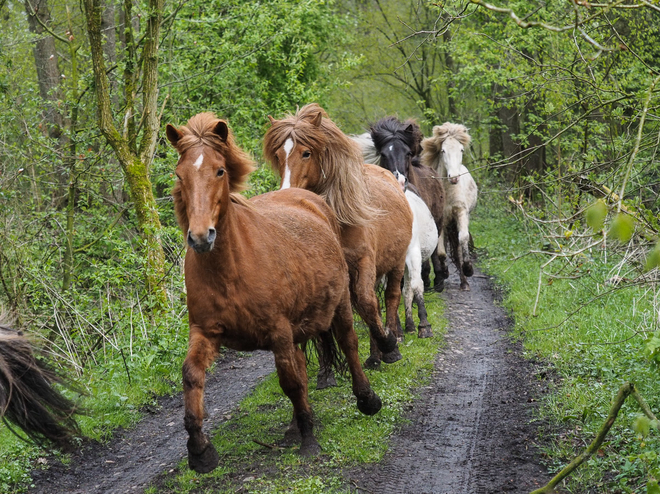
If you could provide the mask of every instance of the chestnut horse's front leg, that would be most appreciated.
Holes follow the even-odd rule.
[[[190,331],[188,353],[182,368],[185,412],[184,419],[184,426],[189,435],[187,444],[189,465],[191,469],[199,473],[207,473],[215,469],[219,462],[218,454],[206,435],[202,431],[202,424],[204,416],[204,390],[206,369],[210,366],[216,356],[219,345],[217,341],[212,341],[198,326],[191,326]]]
[[[313,425],[311,408],[308,399],[306,363],[304,354],[300,348],[294,344],[290,336],[291,331],[289,327],[289,335],[273,346],[276,367],[281,388],[293,404],[294,417],[301,435],[301,445],[299,453],[304,456],[313,456],[319,454],[321,450],[319,445],[313,434]]]

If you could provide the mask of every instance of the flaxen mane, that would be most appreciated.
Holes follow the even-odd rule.
[[[250,173],[255,170],[255,166],[247,153],[240,148],[235,142],[232,132],[228,129],[227,137],[224,141],[215,131],[217,125],[223,121],[210,112],[205,112],[196,115],[189,119],[188,124],[177,129],[181,136],[174,146],[180,155],[193,147],[205,145],[211,147],[223,155],[227,169],[232,202],[248,205],[248,201],[239,192],[248,188],[247,179]],[[173,194],[175,206],[175,213],[184,232],[188,230],[188,222],[185,204],[181,199],[181,185],[177,182],[173,190]]]
[[[264,139],[264,155],[275,171],[281,176],[282,172],[276,153],[290,137],[296,144],[300,143],[310,148],[317,158],[322,177],[315,189],[309,189],[322,196],[334,211],[341,225],[362,225],[370,222],[379,211],[370,206],[370,196],[366,183],[364,165],[362,154],[358,146],[339,129],[328,117],[325,111],[316,102],[305,106],[293,115],[287,115],[284,119],[273,122]],[[318,126],[313,123],[320,113],[322,117]]]
[[[433,131],[433,136],[423,140],[421,144],[422,148],[421,159],[422,164],[433,168],[437,168],[437,161],[441,152],[443,142],[450,137],[457,140],[464,146],[468,146],[471,141],[471,136],[469,135],[467,127],[461,124],[457,124],[446,122],[440,126],[434,126]]]

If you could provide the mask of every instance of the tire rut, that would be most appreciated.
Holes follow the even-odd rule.
[[[441,297],[446,301],[445,317],[449,320],[445,348],[437,354],[431,384],[420,389],[420,396],[409,416],[411,422],[391,439],[390,450],[379,465],[349,472],[350,481],[355,491],[388,494],[486,494],[506,492],[527,492],[544,484],[550,476],[537,460],[535,443],[538,426],[531,423],[535,400],[546,387],[534,377],[534,365],[520,357],[521,348],[506,336],[511,324],[504,310],[496,304],[490,279],[477,271],[470,280],[471,292],[458,291],[458,276],[453,272]]]
[[[154,414],[146,417],[133,428],[119,432],[108,444],[88,443],[71,457],[70,468],[58,463],[47,470],[32,471],[34,486],[28,492],[48,494],[112,494],[141,492],[162,472],[173,468],[187,455],[186,444],[188,435],[183,426],[183,399],[182,394],[160,400],[160,409]],[[205,404],[208,415],[203,428],[208,432],[225,420],[224,416],[232,411],[243,397],[250,393],[261,379],[275,370],[272,352],[255,352],[243,358],[234,352],[228,351],[217,360],[217,367],[212,374],[208,374],[205,389]]]

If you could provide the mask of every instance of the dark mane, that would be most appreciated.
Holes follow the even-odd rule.
[[[419,126],[414,120],[410,119],[402,123],[397,117],[391,116],[383,118],[371,126],[370,131],[375,147],[379,153],[384,145],[391,140],[396,139],[405,143],[411,149],[414,158],[421,153],[421,143],[423,135]]]

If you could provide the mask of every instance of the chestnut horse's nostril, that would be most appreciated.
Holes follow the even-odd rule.
[[[190,247],[193,247],[194,243],[195,243],[191,233],[189,229],[187,237],[187,242]]]
[[[209,244],[214,242],[216,238],[216,229],[214,228],[209,228],[208,230],[208,234],[207,241]]]

